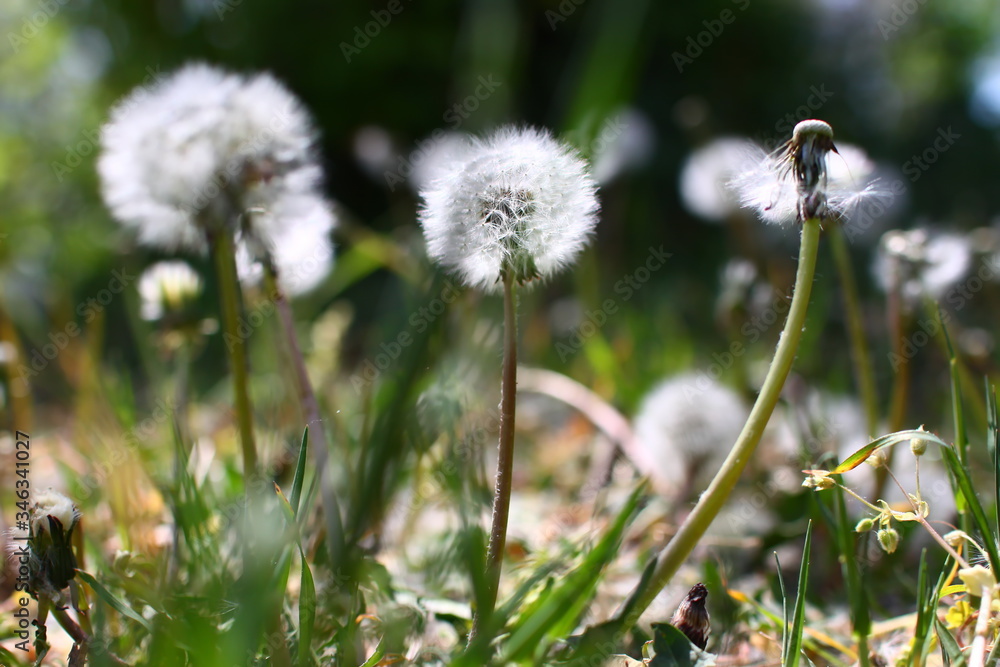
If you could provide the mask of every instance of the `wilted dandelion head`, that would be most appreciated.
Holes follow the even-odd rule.
[[[502,128],[486,138],[472,140],[467,151],[452,151],[449,156],[462,155],[446,168],[437,170],[435,179],[421,192],[424,202],[420,216],[429,254],[445,268],[456,273],[470,286],[494,292],[505,274],[510,273],[513,279],[522,284],[535,278],[547,278],[572,262],[587,242],[596,223],[599,208],[595,184],[588,172],[586,163],[570,147],[555,140],[548,132],[529,128]]]
[[[143,319],[151,321],[162,320],[166,314],[183,312],[188,305],[200,295],[202,288],[202,281],[198,274],[185,262],[177,260],[157,262],[148,268],[141,274],[138,285],[138,289],[141,300],[140,312]]]
[[[98,164],[104,199],[115,218],[137,234],[140,243],[167,249],[204,250],[209,233],[237,233],[243,220],[242,234],[262,247],[276,245],[275,227],[296,227],[298,211],[324,209],[325,224],[332,227],[333,217],[318,190],[322,174],[313,152],[315,133],[311,120],[299,101],[270,75],[241,76],[200,64],[186,67],[168,77],[134,91],[115,107],[101,134],[102,151]],[[246,225],[244,215],[254,210],[281,212],[280,223]]]
[[[916,307],[924,297],[938,300],[962,279],[970,269],[972,257],[972,248],[968,238],[962,235],[948,232],[936,232],[923,228],[910,230],[893,230],[884,234],[879,245],[873,268],[878,285],[887,293],[897,292],[907,307]]]
[[[888,197],[889,190],[868,179],[873,171],[872,163],[859,151],[852,151],[851,157],[857,167],[856,171],[849,162],[846,169],[832,169],[828,163],[831,159],[829,153],[839,153],[833,141],[833,131],[829,124],[819,120],[805,120],[796,125],[792,138],[770,154],[758,147],[754,151],[747,167],[731,181],[731,185],[738,194],[743,206],[753,209],[766,222],[784,224],[807,219],[836,220],[848,217],[865,201]]]
[[[36,596],[41,593],[53,600],[61,600],[60,592],[75,577],[76,559],[72,549],[72,534],[80,519],[81,513],[69,498],[59,492],[49,489],[35,494],[30,513],[30,532],[28,541],[29,561],[28,589]]]
[[[685,373],[666,380],[655,387],[644,398],[634,422],[636,446],[643,450],[647,459],[652,462],[654,480],[659,486],[677,491],[688,483],[691,475],[702,481],[698,473],[712,474],[727,455],[738,437],[748,414],[745,404],[737,393],[702,373]]]

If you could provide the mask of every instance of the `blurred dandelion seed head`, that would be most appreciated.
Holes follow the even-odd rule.
[[[547,131],[507,127],[483,139],[471,139],[465,149],[454,145],[437,155],[444,163],[426,165],[432,180],[422,191],[423,203],[420,218],[430,256],[448,270],[458,274],[467,285],[487,291],[496,291],[504,274],[509,271],[519,283],[550,277],[573,262],[588,241],[599,216],[596,186],[583,159],[570,147],[557,141]]]
[[[48,518],[56,519],[61,525],[63,530],[67,532],[74,528],[82,514],[68,497],[50,488],[35,495],[31,518],[33,533],[37,535],[49,532],[51,527]]]
[[[738,436],[749,413],[744,403],[737,393],[702,373],[685,373],[666,380],[652,389],[644,399],[634,422],[636,443],[646,454],[646,458],[654,462],[654,482],[662,488],[676,491],[684,486],[691,474],[700,482],[715,472],[727,455]]]
[[[304,258],[302,246],[327,248],[325,274],[333,257],[329,233],[335,221],[320,190],[322,171],[313,152],[316,135],[311,119],[299,100],[269,74],[236,75],[202,64],[190,65],[150,86],[138,88],[115,107],[101,134],[102,151],[98,163],[104,200],[114,217],[145,245],[170,250],[206,251],[209,234],[232,233],[244,247],[251,264],[271,255],[280,275]]]
[[[892,230],[883,235],[873,267],[877,284],[887,293],[898,292],[905,306],[910,309],[919,305],[923,298],[938,300],[968,274],[972,261],[972,248],[967,236],[948,232],[936,232],[923,227],[911,230]]]

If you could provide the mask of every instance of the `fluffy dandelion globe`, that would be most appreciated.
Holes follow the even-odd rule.
[[[728,186],[756,148],[750,141],[727,137],[718,139],[696,150],[688,156],[682,168],[679,185],[682,202],[688,211],[707,221],[721,222],[740,209],[739,196]]]
[[[692,490],[692,485],[700,484],[713,474],[728,454],[737,439],[749,413],[745,404],[737,393],[702,373],[685,373],[663,381],[647,394],[634,421],[636,447],[651,461],[653,482],[663,491],[682,497]]]
[[[163,261],[150,266],[141,274],[138,285],[138,291],[141,298],[140,312],[143,319],[150,321],[162,320],[166,314],[181,312],[194,300],[199,296],[202,290],[202,280],[190,265],[182,261]]]
[[[873,266],[873,270],[878,285],[886,292],[898,291],[907,308],[915,308],[925,298],[940,300],[967,275],[972,265],[972,246],[966,236],[949,232],[937,232],[922,227],[908,231],[892,230],[883,235]]]
[[[599,208],[595,183],[583,159],[570,147],[555,140],[548,132],[529,128],[503,128],[486,138],[472,140],[467,150],[449,150],[450,166],[436,171],[434,180],[422,190],[423,204],[420,217],[430,256],[470,286],[487,291],[498,291],[503,277],[509,272],[515,281],[522,284],[536,278],[547,278],[573,262],[588,240],[597,222]]]
[[[244,244],[255,260],[268,253],[279,256],[291,253],[283,247],[300,227],[322,228],[325,234],[309,234],[310,243],[329,247],[328,233],[334,224],[333,216],[320,191],[322,172],[314,152],[316,134],[310,117],[298,99],[269,74],[242,76],[197,63],[133,92],[115,107],[101,134],[102,151],[98,163],[104,200],[116,220],[135,233],[140,243],[167,250],[183,249],[204,252],[212,234],[229,233]]]

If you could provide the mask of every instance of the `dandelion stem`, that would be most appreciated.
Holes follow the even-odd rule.
[[[252,411],[248,389],[248,365],[245,340],[238,332],[238,315],[241,303],[236,268],[233,238],[225,232],[214,236],[212,244],[220,287],[221,303],[224,336],[232,372],[235,405],[242,449],[244,469],[244,478],[247,482],[257,474],[257,454],[254,440]],[[249,493],[249,484],[245,485]]]
[[[274,302],[286,343],[288,347],[300,402],[311,436],[316,439],[311,449],[315,458],[316,474],[319,478],[321,500],[331,528],[331,557],[336,567],[342,567],[346,548],[344,540],[343,521],[338,500],[331,486],[328,467],[329,445],[325,422],[321,415],[319,404],[307,372],[295,328],[290,304],[279,286],[277,272],[273,264],[268,261],[265,272],[267,290]]]
[[[854,276],[844,232],[840,225],[836,224],[831,226],[829,237],[834,260],[841,282],[855,377],[860,397],[865,409],[868,437],[874,436],[878,427],[878,403],[872,363],[869,349],[865,335],[857,286]]]
[[[517,329],[514,272],[506,271],[503,277],[504,311],[504,334],[501,390],[499,450],[491,529],[487,552],[486,567],[486,587],[485,596],[475,614],[470,640],[478,636],[491,619],[496,603],[505,547],[509,512],[513,462],[517,361]]]
[[[655,559],[650,576],[644,577],[616,613],[612,620],[620,632],[626,631],[638,621],[639,617],[673,576],[695,547],[721,509],[753,454],[780,396],[783,385],[792,367],[805,322],[815,270],[820,234],[820,221],[814,217],[803,221],[797,274],[789,313],[774,356],[763,385],[749,417],[733,448],[708,488],[671,540]]]

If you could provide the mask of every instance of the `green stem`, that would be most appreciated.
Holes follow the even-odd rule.
[[[499,449],[491,531],[487,551],[485,597],[480,601],[474,619],[470,640],[476,638],[489,623],[495,607],[497,597],[505,547],[509,512],[513,462],[517,360],[517,331],[515,286],[512,272],[507,272],[503,279],[504,309],[504,334],[501,391]]]
[[[774,356],[763,385],[749,417],[733,448],[708,488],[676,534],[655,559],[649,577],[645,575],[612,619],[620,632],[626,631],[636,623],[639,617],[673,576],[695,547],[725,503],[754,452],[779,398],[785,381],[792,367],[804,326],[814,277],[820,234],[819,219],[810,219],[803,222],[797,275],[789,313]]]
[[[234,396],[243,457],[245,483],[257,475],[257,454],[254,440],[252,410],[248,390],[248,365],[245,339],[238,331],[238,316],[241,302],[237,275],[233,239],[224,232],[215,236],[212,243],[221,294],[221,310],[225,344],[232,371]]]
[[[860,397],[865,409],[868,436],[873,438],[878,428],[878,405],[873,367],[865,334],[857,286],[852,269],[847,243],[842,227],[838,224],[831,225],[829,237],[834,260],[841,282],[855,377]]]

